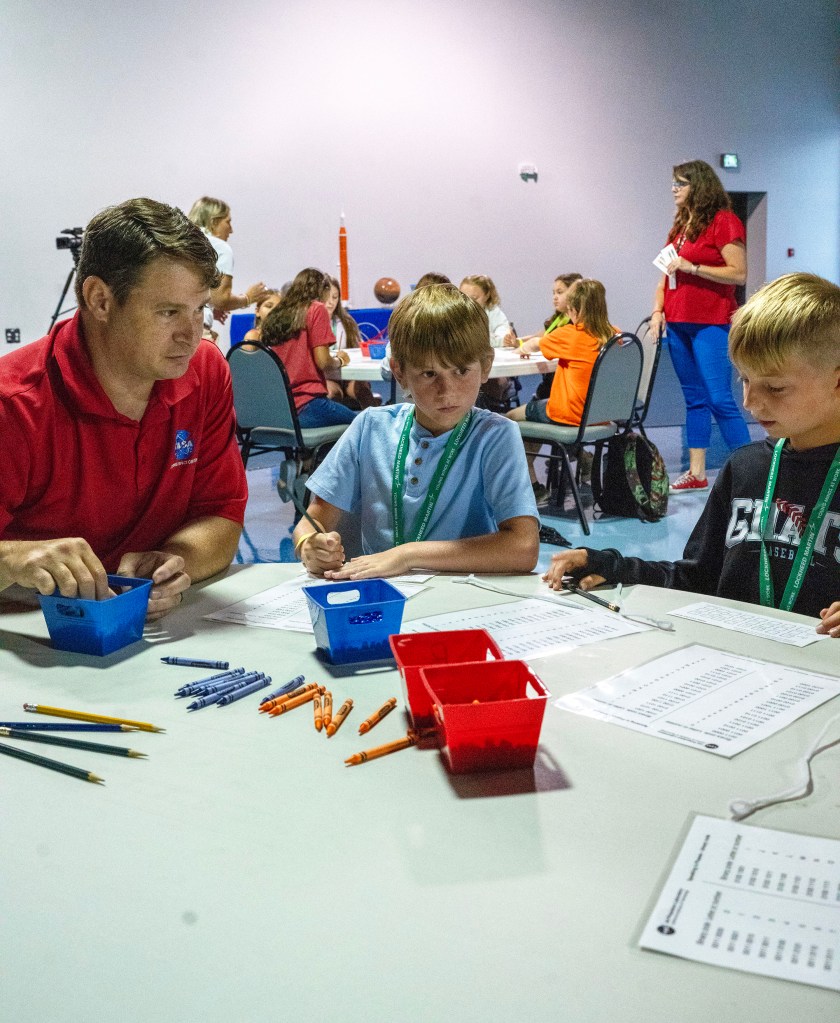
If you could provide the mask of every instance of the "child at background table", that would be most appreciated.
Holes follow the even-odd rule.
[[[268,314],[261,326],[261,338],[264,343],[272,346],[286,368],[300,425],[305,428],[351,423],[357,413],[328,398],[324,369],[340,369],[349,363],[348,353],[341,351],[332,356],[330,349],[335,340],[330,325],[325,301],[329,294],[329,277],[317,268],[307,268],[298,273],[288,291]]]
[[[509,320],[500,308],[500,298],[493,280],[484,275],[471,275],[464,278],[460,285],[460,290],[478,303],[486,311],[490,334],[490,342],[493,348],[503,348],[505,336],[513,332]],[[485,381],[481,389],[478,404],[497,412],[506,412],[512,405],[511,379],[507,377],[499,377]],[[520,388],[517,381],[514,386],[517,393]]]
[[[278,305],[281,297],[280,290],[270,289],[262,300],[257,305],[255,313],[255,319],[254,326],[243,336],[243,341],[261,341],[261,328],[262,322],[271,310]]]
[[[460,285],[460,290],[479,304],[485,310],[489,323],[491,345],[495,348],[503,347],[505,336],[511,332],[511,326],[507,317],[500,307],[500,298],[494,282],[488,277],[484,275],[471,275],[464,278]]]
[[[544,335],[570,323],[566,301],[569,289],[573,283],[582,279],[582,274],[575,272],[558,275],[554,280],[552,296],[554,310],[544,323],[544,331],[540,333],[517,337],[512,329],[504,338],[504,347],[519,347],[525,355],[539,352],[539,341]],[[549,398],[554,373],[542,374],[542,379],[535,392],[534,396],[539,399]]]
[[[415,285],[415,289],[433,284],[451,284],[452,282],[448,276],[439,272],[431,271],[423,274]]]
[[[580,426],[593,367],[601,348],[619,330],[610,323],[603,284],[597,280],[583,278],[574,282],[564,294],[569,322],[529,342],[529,352],[523,344],[523,357],[528,358],[530,350],[538,350],[548,359],[558,359],[558,365],[553,376],[550,394],[547,399],[535,397],[525,405],[511,410],[507,417],[517,421],[525,420],[552,425]],[[536,441],[527,441],[525,445],[528,456],[529,471],[537,502],[548,500],[548,490],[537,478],[533,461],[542,444]]]
[[[728,351],[743,380],[744,406],[768,432],[768,438],[734,450],[716,480],[699,521],[688,540],[682,560],[654,562],[622,556],[617,550],[576,549],[555,556],[544,578],[552,589],[561,589],[564,575],[571,575],[587,590],[604,582],[642,583],[720,596],[820,617],[816,632],[840,638],[840,348],[840,287],[814,275],[794,272],[766,285],[733,315]]]
[[[449,572],[530,572],[539,554],[538,519],[518,429],[499,415],[473,406],[493,359],[483,308],[451,285],[431,285],[416,289],[399,303],[391,317],[392,371],[403,389],[412,396],[414,402],[363,411],[307,482],[313,496],[308,512],[324,530],[314,533],[303,519],[295,529],[296,550],[311,574],[339,580],[399,575],[416,567]],[[335,528],[343,511],[360,516],[364,555],[345,564],[342,540]]]
[[[340,296],[340,285],[336,278],[329,276],[330,287],[329,294],[325,302],[335,340],[333,353],[350,348],[358,348],[361,340],[360,333],[356,322],[343,306]],[[370,384],[365,381],[339,381],[327,380],[328,397],[356,410],[381,405],[381,399],[373,394]]]

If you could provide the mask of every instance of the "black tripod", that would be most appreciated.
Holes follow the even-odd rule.
[[[60,249],[70,249],[73,259],[73,266],[68,275],[49,325],[50,331],[61,314],[70,311],[75,308],[75,304],[62,311],[62,306],[69,289],[78,265],[79,258],[82,242],[83,228],[64,229],[61,233],[70,237],[57,237],[55,246]]]

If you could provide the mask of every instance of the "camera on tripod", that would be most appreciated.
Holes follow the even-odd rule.
[[[61,236],[56,238],[56,248],[61,249],[70,249],[75,262],[77,263],[82,244],[84,228],[80,227],[65,229],[61,232]]]
[[[54,313],[50,322],[50,330],[62,313],[62,305],[71,283],[79,261],[83,238],[84,228],[80,227],[75,227],[68,229],[64,229],[56,240],[56,248],[70,250],[73,258],[73,266],[69,273]],[[71,310],[63,310],[67,312]]]

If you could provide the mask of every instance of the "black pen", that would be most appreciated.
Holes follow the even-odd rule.
[[[579,588],[575,582],[571,579],[567,580],[564,577],[563,584],[564,589],[572,593],[583,597],[615,613],[620,613],[620,607],[590,592]]]

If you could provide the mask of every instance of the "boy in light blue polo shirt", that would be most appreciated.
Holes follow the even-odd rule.
[[[324,530],[314,533],[304,519],[295,528],[296,551],[311,574],[333,579],[354,579],[400,575],[416,567],[446,572],[521,573],[534,569],[539,553],[539,521],[519,430],[513,422],[474,405],[481,384],[486,381],[493,358],[486,315],[479,305],[451,285],[435,285],[415,290],[398,305],[390,320],[393,373],[402,388],[413,397],[414,403],[366,410],[357,417],[308,482],[313,498],[307,512]],[[343,511],[360,516],[364,554],[346,564],[340,535],[335,530]]]

